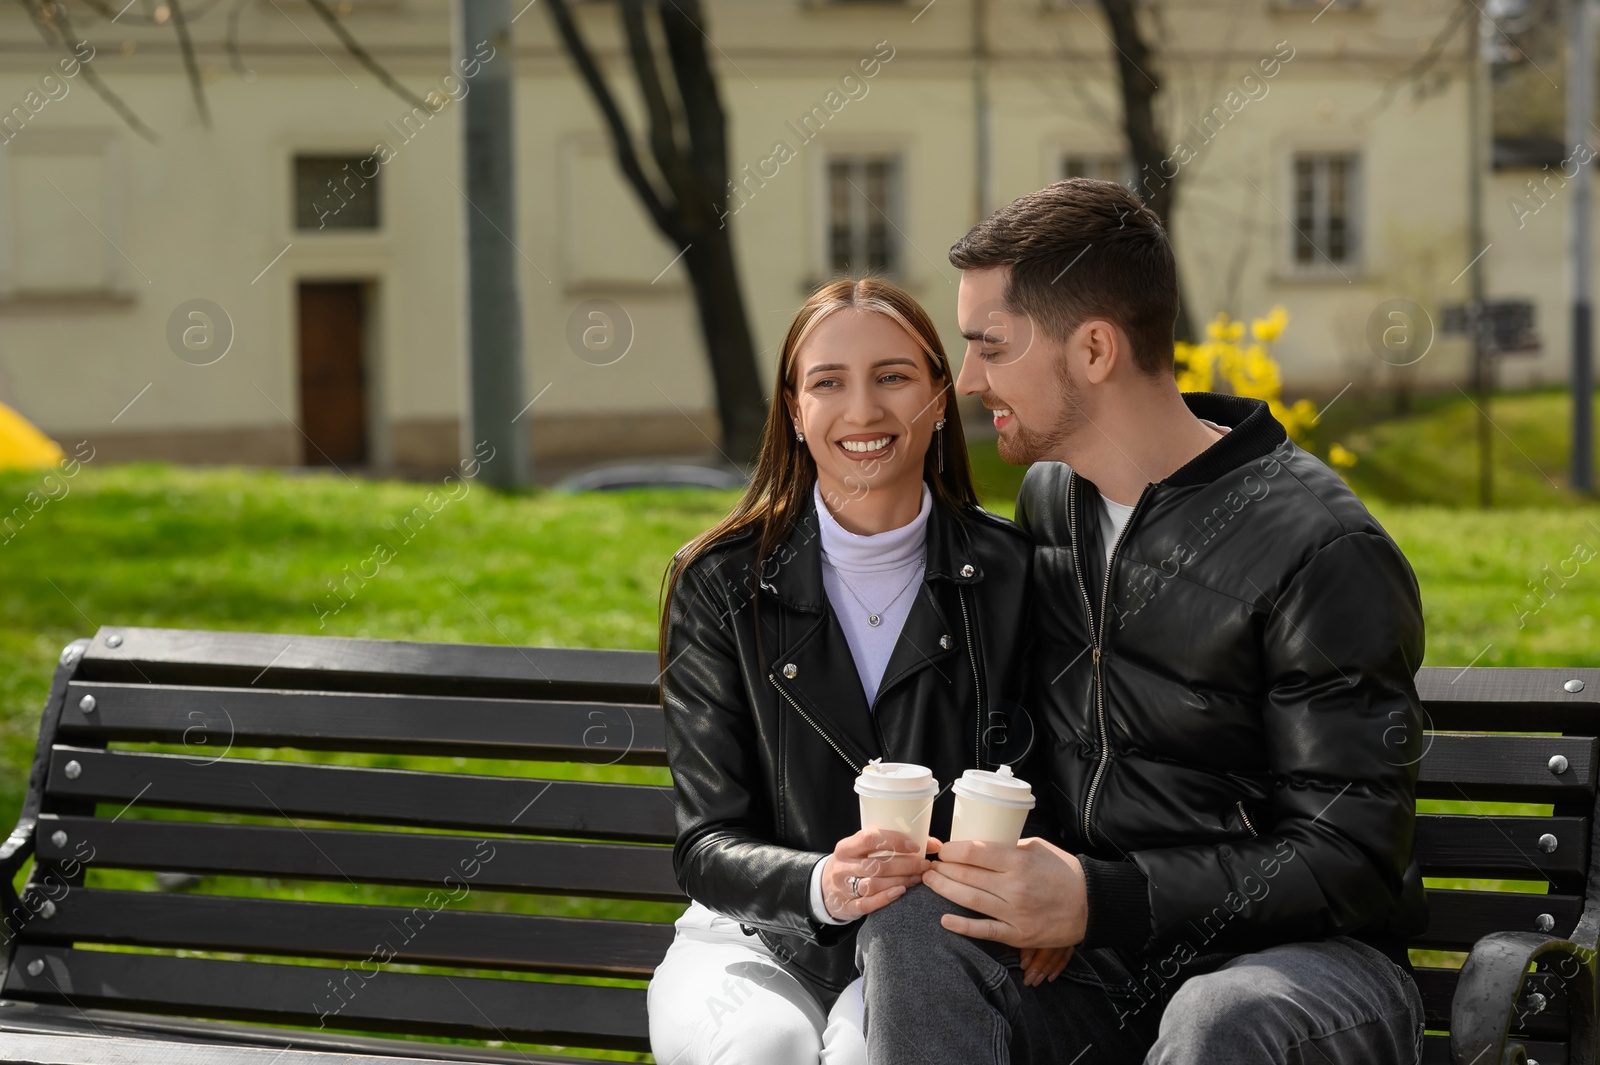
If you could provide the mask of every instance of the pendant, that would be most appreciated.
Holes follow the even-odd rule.
[[[869,614],[868,619],[869,626],[876,627],[880,624],[881,619],[878,614]]]

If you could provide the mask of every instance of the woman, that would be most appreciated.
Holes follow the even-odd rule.
[[[854,978],[855,921],[901,896],[929,864],[921,853],[888,854],[892,839],[861,832],[854,780],[870,759],[928,765],[944,789],[934,804],[931,834],[946,839],[953,805],[948,786],[965,770],[1018,762],[1033,744],[1018,704],[1028,641],[1027,604],[1030,545],[1013,524],[978,507],[942,343],[924,310],[902,290],[882,280],[828,283],[802,305],[783,343],[758,465],[743,497],[727,518],[680,550],[668,571],[661,636],[662,694],[679,829],[673,858],[678,881],[692,900],[648,991],[652,1047],[658,1061],[679,1065],[709,1062],[818,1063],[865,1062],[859,989],[841,995]]]

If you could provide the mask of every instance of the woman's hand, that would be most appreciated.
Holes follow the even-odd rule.
[[[881,908],[904,893],[908,887],[921,882],[921,874],[932,865],[907,835],[873,829],[864,829],[839,841],[831,855],[823,862],[822,889],[824,905],[828,913],[837,920],[853,920]],[[851,877],[860,877],[853,894],[849,881]]]
[[[1066,967],[1076,947],[1032,947],[1022,948],[1020,952],[1020,965],[1024,974],[1024,985],[1029,986],[1038,986],[1047,979],[1053,982]]]

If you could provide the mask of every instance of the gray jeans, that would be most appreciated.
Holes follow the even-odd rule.
[[[1025,987],[1015,948],[950,932],[938,923],[941,913],[973,914],[918,884],[901,898],[864,919],[857,943],[857,963],[864,975],[868,1056],[874,1065],[941,1065],[946,1062],[1084,1065],[1165,1065],[1361,1063],[1365,1065],[1413,1065],[1421,1059],[1424,1009],[1414,980],[1376,948],[1345,936],[1276,946],[1253,953],[1212,957],[1175,972],[1146,965],[1141,957],[1113,949],[1078,950],[1056,981]]]

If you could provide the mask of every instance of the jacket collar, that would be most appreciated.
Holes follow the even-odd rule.
[[[777,596],[784,604],[795,609],[819,614],[824,612],[826,600],[821,568],[820,527],[813,494],[809,485],[804,494],[804,508],[787,540],[761,562],[759,568],[762,590]],[[938,502],[936,497],[927,521],[925,580],[944,579],[958,585],[977,583],[983,578],[982,564],[972,549],[969,533]]]
[[[1208,392],[1188,392],[1181,395],[1193,415],[1230,427],[1230,431],[1215,443],[1162,481],[1163,485],[1192,486],[1208,484],[1230,471],[1275,449],[1288,438],[1284,427],[1272,414],[1266,402],[1255,398]]]

